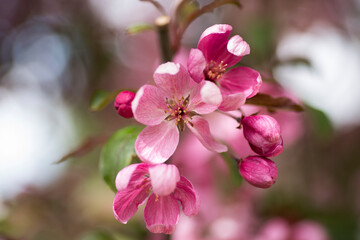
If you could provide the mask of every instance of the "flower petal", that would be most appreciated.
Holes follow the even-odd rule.
[[[227,43],[226,48],[222,49],[222,52],[219,51],[217,55],[217,62],[222,61],[223,61],[225,65],[226,63],[228,68],[234,65],[241,60],[242,57],[250,53],[250,48],[247,42],[246,42],[238,35],[236,35],[229,39]]]
[[[195,82],[200,83],[204,78],[204,74],[203,72],[206,66],[206,61],[204,56],[202,52],[198,49],[191,49],[190,52],[188,61],[187,65],[187,69],[188,69],[190,75]]]
[[[149,198],[144,211],[144,215],[146,226],[151,232],[156,233],[160,233],[171,234],[175,229],[175,227],[179,220],[180,211],[179,206],[176,200],[172,195],[164,196],[158,196],[155,194],[151,194]]]
[[[213,82],[207,81],[206,81],[201,88],[200,92],[203,102],[211,105],[218,106],[219,106],[222,101],[222,96],[220,90]]]
[[[245,104],[246,98],[244,94],[242,92],[233,94],[229,94],[228,92],[223,92],[222,90],[222,94],[223,100],[220,106],[219,105],[219,110],[224,111],[231,111],[235,110],[239,108]]]
[[[164,94],[162,90],[154,86],[148,85],[143,85],[138,91],[132,103],[132,109],[135,119],[139,122],[146,125],[157,125],[163,121],[166,117],[164,110],[167,110],[166,102]]]
[[[116,178],[116,186],[118,191],[119,191],[126,188],[137,188],[144,185],[146,183],[145,182],[149,181],[147,177],[145,176],[149,174],[148,166],[149,165],[145,163],[142,163],[138,164],[133,164],[121,170],[118,174]],[[135,165],[135,169],[131,169],[134,168],[131,166]]]
[[[178,182],[174,193],[174,197],[181,202],[181,203],[183,207],[183,212],[188,216],[192,216],[197,214],[200,206],[200,203],[199,198],[193,187],[193,186],[189,180],[182,176],[181,177],[181,178],[179,182]]]
[[[120,191],[126,188],[127,187],[129,182],[132,175],[135,170],[140,164],[132,164],[128,166],[119,171],[116,177],[116,179],[115,181],[117,190]]]
[[[154,165],[149,167],[149,170],[152,188],[154,193],[161,196],[169,195],[170,194],[175,190],[177,183],[180,179],[180,174],[177,167],[175,165],[169,164],[162,164],[158,165]]]
[[[179,141],[179,133],[176,125],[172,122],[164,121],[158,125],[154,126],[147,126],[139,135],[135,143],[135,149],[138,156],[142,161],[147,163],[154,164],[162,163],[166,161],[175,151]]]
[[[217,24],[208,28],[203,32],[201,36],[198,44],[198,48],[203,52],[205,58],[208,62],[211,60],[217,60],[216,56],[217,56],[218,52],[221,51],[224,47],[226,43],[232,29],[233,28],[229,25],[225,24]],[[222,46],[221,49],[219,50],[220,46]]]
[[[150,187],[150,184],[148,184],[143,187],[135,188],[136,189],[130,188],[126,188],[122,190],[117,193],[113,204],[113,210],[115,218],[119,221],[126,224],[129,219],[136,213],[138,205],[142,203],[146,199],[148,195],[148,191]]]
[[[232,69],[225,73],[219,81],[220,87],[223,93],[227,95],[243,93],[247,99],[257,94],[262,84],[262,80],[259,72],[247,67],[238,67]]]
[[[187,122],[187,125],[191,131],[198,139],[203,145],[205,147],[209,150],[215,152],[223,152],[227,151],[227,147],[224,145],[216,141],[211,134],[208,122],[204,119],[198,116],[194,116],[191,121],[191,124]]]
[[[246,42],[238,35],[236,35],[229,39],[227,46],[227,50],[231,53],[236,56],[244,56],[250,54],[250,48],[247,42]]]
[[[179,63],[168,62],[163,64],[162,64],[156,69],[153,77],[157,86],[164,90],[171,98],[173,94],[176,97],[181,97],[187,95],[189,90],[190,77],[187,70]]]
[[[190,96],[194,96],[191,99],[189,108],[200,114],[208,114],[215,111],[218,107],[222,101],[222,96],[219,88],[213,83],[209,81],[204,81],[199,84],[193,88],[193,90],[190,94]]]

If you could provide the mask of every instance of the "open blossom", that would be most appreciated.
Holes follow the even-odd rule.
[[[238,166],[241,175],[246,181],[255,186],[261,188],[268,188],[274,184],[276,180],[278,175],[277,168],[274,162],[264,157],[260,156],[249,156],[241,161]]]
[[[251,115],[253,116],[248,116],[242,119],[241,124],[242,122],[244,137],[247,139],[252,150],[258,154],[263,156],[270,157],[279,155],[283,150],[283,140],[281,135],[280,126],[278,122],[272,117],[268,115]]]
[[[121,170],[116,177],[116,187],[118,191],[115,198],[113,208],[115,217],[119,222],[126,223],[136,213],[138,206],[148,199],[144,212],[144,216],[147,228],[154,233],[164,233],[169,234],[173,232],[179,220],[180,210],[178,201],[181,203],[184,214],[188,216],[192,216],[197,214],[199,207],[199,198],[192,185],[186,178],[180,175],[176,166],[168,164],[150,165],[144,163],[133,164]]]
[[[140,159],[145,162],[155,164],[164,162],[174,153],[179,141],[179,131],[183,131],[187,125],[191,131],[207,149],[217,152],[223,152],[227,150],[227,147],[215,141],[211,134],[208,122],[201,117],[200,114],[207,114],[215,111],[221,102],[221,94],[215,84],[210,82],[205,82],[198,84],[192,81],[187,71],[182,65],[169,62],[159,66],[154,73],[154,79],[157,86],[147,85],[142,86],[138,91],[132,103],[132,108],[135,120],[143,124],[148,125],[139,135],[135,143],[135,149]],[[201,92],[206,92],[212,96],[211,103],[205,103],[201,96]]]
[[[238,34],[228,39],[232,28],[230,25],[222,24],[217,24],[206,29],[202,34],[199,41],[197,49],[191,49],[188,61],[188,70],[192,78],[198,83],[207,80],[216,83],[220,88],[223,100],[218,109],[226,111],[236,110],[244,104],[246,99],[252,97],[258,92],[262,82],[260,74],[256,71],[247,67],[239,67],[233,68],[227,71],[228,68],[234,66],[245,55],[250,54],[250,47]],[[209,98],[207,92],[203,92],[205,100]]]

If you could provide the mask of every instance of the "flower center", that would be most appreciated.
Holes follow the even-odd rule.
[[[188,121],[190,124],[189,119],[191,120],[193,115],[195,115],[195,113],[191,111],[189,113],[188,108],[190,96],[189,94],[186,98],[182,97],[180,99],[176,99],[174,95],[171,99],[166,98],[166,104],[168,109],[164,111],[166,112],[164,113],[169,113],[169,115],[164,119],[168,121],[175,120],[177,126],[179,130],[179,131],[183,131],[185,127],[185,125]]]
[[[225,72],[228,64],[224,64],[224,61],[221,61],[219,64],[212,60],[207,64],[207,65],[204,71],[205,76],[207,80],[210,80],[214,82],[220,78]]]

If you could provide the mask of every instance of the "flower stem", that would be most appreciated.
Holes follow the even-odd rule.
[[[239,123],[241,122],[241,118],[239,117],[234,116],[226,112],[221,111],[219,110],[215,110],[218,112],[231,118],[232,118]]]
[[[222,152],[221,155],[227,165],[228,166],[232,181],[233,182],[235,186],[240,186],[242,182],[242,178],[239,173],[239,171],[237,165],[237,160],[231,156],[228,152]]]
[[[171,47],[169,32],[170,17],[165,15],[164,15],[157,18],[156,17],[155,24],[157,29],[161,52],[162,57],[162,61],[165,62],[171,61],[173,56],[173,51]]]

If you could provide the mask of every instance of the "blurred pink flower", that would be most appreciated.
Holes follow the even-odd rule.
[[[289,240],[287,239],[296,240],[328,240],[330,239],[325,229],[321,224],[314,221],[304,220],[296,223],[292,225],[285,220],[281,218],[274,218],[269,220],[264,224],[260,230],[258,235],[253,240]]]
[[[165,162],[174,152],[179,142],[179,131],[183,131],[186,125],[207,149],[217,152],[222,152],[227,151],[227,147],[215,141],[210,132],[208,122],[201,117],[200,114],[207,114],[216,110],[221,101],[221,96],[220,92],[214,83],[209,82],[205,82],[198,84],[192,81],[186,70],[182,65],[169,62],[159,66],[154,73],[154,79],[157,86],[145,85],[139,89],[132,103],[132,109],[134,114],[134,118],[139,122],[148,126],[140,133],[135,143],[135,148],[138,155],[142,161],[154,164]],[[212,104],[203,102],[200,92],[205,92],[212,94]]]
[[[131,108],[131,104],[135,96],[135,93],[130,91],[121,91],[116,97],[114,102],[114,106],[117,111],[119,115],[125,118],[131,118],[133,117],[133,113]]]
[[[306,220],[308,221],[303,221],[296,223],[293,227],[293,231],[292,235],[293,235],[292,239],[295,240],[328,240],[329,238],[326,231],[322,225],[314,221],[310,221]]]
[[[261,188],[268,188],[274,184],[276,180],[278,175],[276,166],[274,162],[264,157],[260,156],[250,156],[240,161],[238,166],[241,175],[246,181],[255,186]]]
[[[244,104],[246,99],[252,97],[258,92],[262,82],[260,74],[256,71],[247,67],[239,67],[233,68],[227,71],[228,68],[236,64],[245,55],[250,54],[250,47],[238,34],[228,39],[232,28],[230,25],[222,24],[217,24],[206,29],[202,34],[199,41],[197,49],[191,49],[188,61],[188,70],[192,78],[199,83],[204,80],[208,80],[219,84],[223,100],[218,109],[226,111],[236,110]],[[212,98],[204,92],[202,97],[206,100]]]
[[[254,240],[288,240],[291,235],[291,228],[288,222],[281,218],[274,218],[269,220],[262,226],[262,227],[259,232],[259,233],[255,238],[254,236]]]
[[[280,126],[276,120],[272,117],[268,115],[253,115],[243,118],[241,122],[243,129],[244,137],[248,140],[249,144],[253,151],[260,155],[268,157],[276,156],[280,154],[283,150],[283,141],[280,130]]]
[[[246,199],[248,194],[243,186],[236,192],[240,194],[241,198],[227,195],[226,201],[221,200],[218,192],[214,191],[201,195],[201,199],[208,201],[207,198],[215,198],[216,200],[210,205],[204,206],[203,201],[198,215],[192,218],[183,219],[186,221],[181,221],[171,237],[172,240],[180,240],[184,239],[199,240],[250,240],[252,235],[252,230],[255,219],[253,207],[254,202],[253,199]],[[256,188],[251,187],[251,191]],[[233,201],[229,201],[230,198]]]
[[[192,216],[197,214],[199,207],[199,198],[192,185],[186,178],[180,175],[176,166],[163,164],[155,165],[150,165],[143,163],[130,165],[119,172],[116,178],[116,187],[118,191],[115,198],[113,208],[115,217],[119,222],[126,223],[135,214],[138,206],[148,199],[144,212],[144,216],[147,228],[154,233],[164,233],[169,234],[173,232],[179,220],[180,210],[178,200],[183,208],[183,212],[188,216]]]

